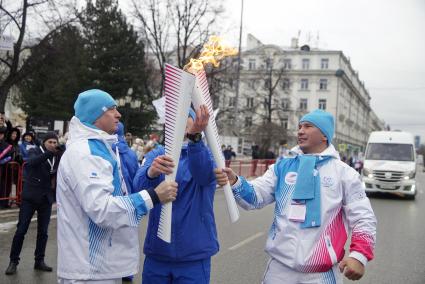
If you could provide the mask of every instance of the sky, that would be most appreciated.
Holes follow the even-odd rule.
[[[404,130],[421,136],[421,143],[425,143],[425,0],[276,0],[244,0],[244,6],[242,46],[246,41],[246,36],[249,32],[264,43],[289,46],[292,37],[296,37],[301,30],[299,44],[309,43],[313,47],[342,51],[350,58],[353,68],[359,72],[360,80],[364,81],[371,97],[371,106],[378,116],[394,129]],[[222,23],[225,30],[224,37],[236,45],[239,34],[241,0],[224,0],[226,16]],[[307,42],[309,33],[311,41]]]

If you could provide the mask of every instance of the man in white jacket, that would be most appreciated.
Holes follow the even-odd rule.
[[[177,191],[177,184],[173,182],[163,182],[154,189],[144,190],[134,194],[127,192],[115,155],[110,146],[118,140],[114,134],[121,115],[117,110],[115,101],[109,94],[100,90],[90,90],[79,94],[74,106],[75,116],[71,119],[66,151],[62,157],[58,171],[57,189],[58,257],[58,282],[63,284],[72,283],[100,283],[104,284],[121,283],[121,277],[138,273],[139,263],[139,248],[138,225],[142,217],[156,204],[175,200]]]
[[[235,196],[239,205],[246,209],[259,209],[275,201],[275,213],[266,245],[266,252],[271,256],[262,282],[267,284],[288,283],[342,283],[342,272],[348,279],[357,280],[363,276],[366,264],[372,259],[376,237],[376,219],[358,173],[340,160],[337,152],[331,143],[334,133],[334,120],[332,115],[319,109],[307,114],[300,120],[298,134],[298,146],[291,151],[297,156],[280,160],[277,164],[272,165],[264,175],[250,182],[242,177],[238,177],[230,168],[216,169],[216,176],[219,186],[230,181]],[[352,235],[349,255],[345,257],[344,246],[350,231]]]

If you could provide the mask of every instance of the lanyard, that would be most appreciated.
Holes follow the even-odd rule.
[[[55,156],[54,156],[51,162],[48,158],[47,161],[49,164],[51,168],[50,173],[53,173],[54,172]],[[42,153],[45,153],[44,148],[43,150],[42,146],[39,146],[40,150],[41,148]]]
[[[123,190],[123,195],[127,195],[128,193],[127,187],[123,176],[122,174],[121,167],[121,161],[119,153],[118,145],[116,145],[116,153],[118,168],[120,177],[122,192]]]

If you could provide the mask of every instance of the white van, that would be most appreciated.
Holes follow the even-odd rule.
[[[415,199],[416,191],[416,184],[415,180],[416,168],[416,155],[414,145],[414,139],[412,134],[406,132],[390,131],[379,131],[371,133],[367,144],[363,167],[362,176],[367,193],[380,192],[401,194],[407,198],[411,199]]]

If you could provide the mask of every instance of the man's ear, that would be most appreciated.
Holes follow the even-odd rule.
[[[326,142],[327,144],[327,137],[326,136],[322,134],[322,142]]]

